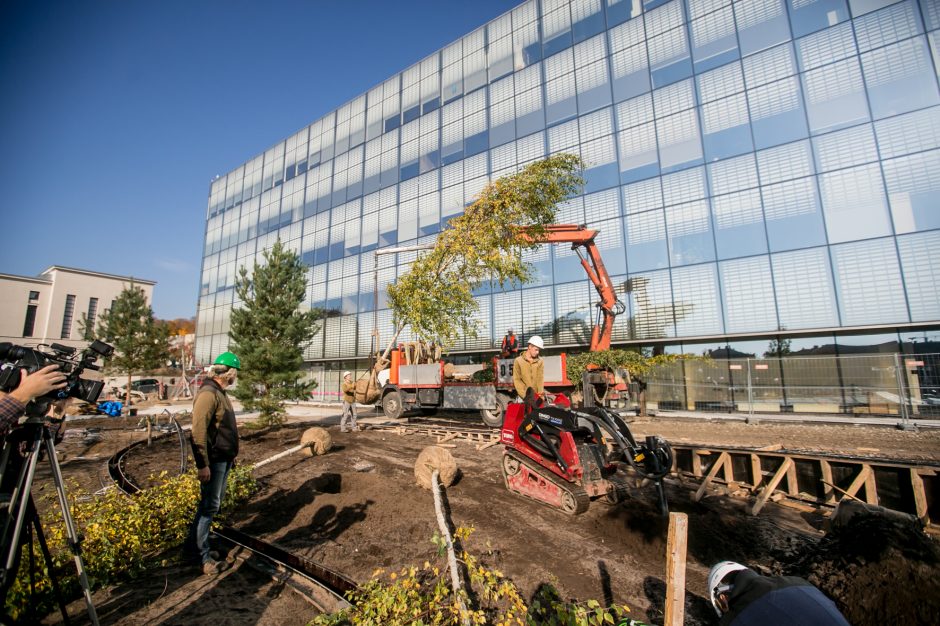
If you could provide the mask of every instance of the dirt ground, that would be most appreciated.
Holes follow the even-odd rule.
[[[422,435],[401,436],[382,429],[343,434],[331,425],[335,448],[323,457],[290,456],[257,470],[261,491],[228,521],[242,530],[304,555],[359,582],[367,581],[377,567],[395,568],[435,559],[436,549],[430,541],[436,530],[432,495],[415,484],[413,466],[419,452],[434,441]],[[638,491],[616,508],[595,502],[586,513],[574,518],[507,492],[500,471],[501,446],[478,451],[471,444],[458,442],[452,450],[462,474],[446,493],[452,524],[476,529],[465,546],[515,582],[527,599],[544,583],[554,584],[564,597],[628,604],[637,619],[661,624],[665,587],[666,526],[654,506],[653,491]],[[686,625],[717,623],[704,589],[709,566],[726,558],[750,564],[763,572],[804,575],[833,597],[854,624],[933,623],[924,615],[940,616],[940,561],[935,541],[909,529],[863,528],[823,537],[823,517],[770,503],[758,517],[747,515],[742,501],[710,496],[694,504],[691,490],[674,484],[667,490],[671,509],[689,514]],[[242,565],[215,580],[172,564],[131,582],[95,594],[101,623],[179,624],[206,621],[236,624],[301,624],[315,616],[315,610],[295,593]],[[675,420],[655,418],[633,424],[634,435],[659,434],[676,443],[748,445],[782,444],[786,449],[826,451],[904,459],[940,460],[940,431],[905,432],[884,428]],[[59,446],[65,474],[93,492],[102,485],[101,465],[113,451],[142,436],[120,420],[67,423],[72,428],[102,428],[102,441],[88,444],[77,437],[66,438]],[[139,485],[160,470],[179,471],[179,440],[167,438],[136,451],[128,460],[127,471]],[[239,462],[255,463],[295,444],[312,422],[295,422],[275,432],[244,433]],[[860,602],[875,603],[893,594],[893,609],[859,611]],[[896,574],[906,581],[903,594],[889,585]],[[80,624],[85,605],[76,602],[71,608]],[[858,548],[876,543],[882,553]],[[872,533],[890,540],[872,542]]]

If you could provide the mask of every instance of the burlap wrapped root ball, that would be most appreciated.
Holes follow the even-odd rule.
[[[458,475],[458,469],[456,461],[447,449],[432,445],[423,449],[419,455],[415,464],[415,474],[418,484],[429,491],[432,487],[431,479],[434,470],[438,470],[441,483],[445,488],[451,486],[455,481]]]
[[[332,439],[330,434],[326,429],[319,427],[315,427],[306,430],[301,437],[301,444],[312,444],[302,450],[302,454],[307,457],[323,455],[331,449],[332,445]]]

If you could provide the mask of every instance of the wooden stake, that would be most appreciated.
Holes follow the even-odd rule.
[[[688,516],[683,513],[670,513],[667,543],[666,583],[667,587],[665,610],[664,626],[682,626],[684,622],[685,584],[688,523]]]
[[[770,497],[781,481],[786,475],[793,463],[792,458],[786,457],[784,461],[778,469],[774,476],[757,499],[751,511],[751,515],[757,515]]]

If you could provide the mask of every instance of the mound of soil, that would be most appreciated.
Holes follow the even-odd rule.
[[[859,513],[842,526],[827,534],[814,548],[803,553],[788,573],[804,577],[833,599],[848,621],[856,626],[892,624],[936,624],[940,618],[940,546],[923,532],[917,522],[889,519],[875,514]]]

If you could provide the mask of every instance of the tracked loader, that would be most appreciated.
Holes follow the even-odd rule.
[[[503,446],[502,471],[506,486],[511,491],[575,516],[587,510],[592,500],[602,500],[609,504],[618,504],[629,492],[628,473],[631,468],[637,476],[651,480],[656,490],[660,512],[667,516],[668,508],[662,479],[670,472],[673,461],[672,449],[663,438],[648,436],[641,445],[636,442],[626,422],[616,413],[602,406],[589,406],[574,410],[565,396],[556,395],[552,404],[528,396],[524,403],[513,403],[508,406],[501,432]]]

